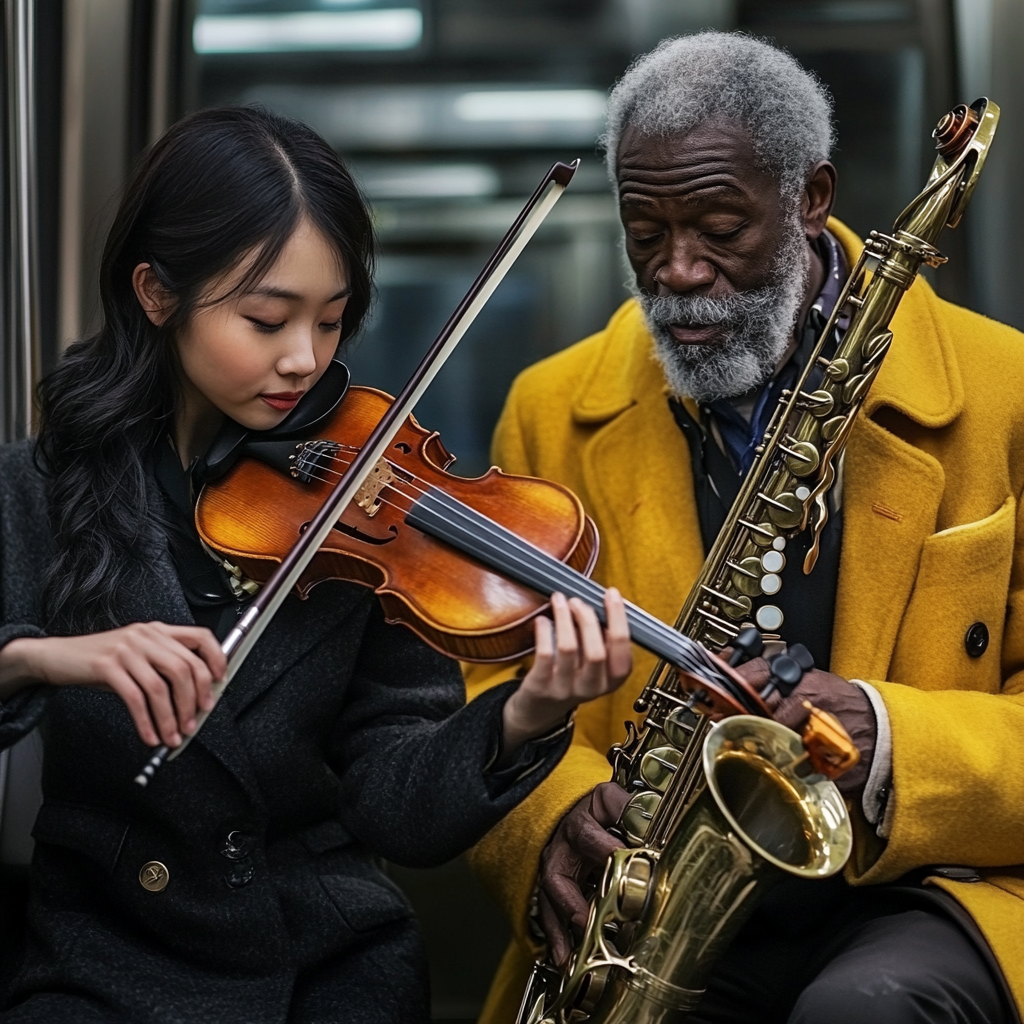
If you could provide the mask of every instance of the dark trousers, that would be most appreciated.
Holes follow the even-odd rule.
[[[1006,1004],[1003,987],[975,942],[940,904],[907,890],[858,890],[827,883],[783,885],[763,910],[758,910],[720,960],[706,992],[692,1019],[694,1024],[1010,1024],[1017,1020],[1015,1011]],[[819,899],[814,886],[824,886]]]

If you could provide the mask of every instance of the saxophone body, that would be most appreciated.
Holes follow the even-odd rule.
[[[833,783],[810,767],[802,737],[769,719],[739,714],[715,724],[702,712],[699,680],[659,662],[634,706],[644,717],[609,754],[615,781],[631,794],[617,828],[628,848],[615,852],[591,901],[589,922],[567,965],[560,969],[542,961],[536,965],[520,1009],[519,1024],[668,1024],[684,1020],[698,1002],[717,959],[768,888],[782,877],[826,878],[843,869],[853,840],[844,802]],[[780,588],[788,541],[807,529],[812,532],[802,571],[811,572],[829,513],[828,496],[837,479],[849,435],[892,341],[891,318],[922,267],[946,262],[935,244],[943,228],[957,226],[979,177],[998,122],[998,106],[984,98],[945,114],[935,131],[937,157],[924,189],[898,217],[890,235],[872,232],[797,384],[782,396],[734,504],[676,622],[676,629],[717,652],[753,623],[770,638],[783,626],[782,612],[771,600]],[[821,354],[844,313],[850,322],[830,359]],[[811,375],[822,378],[809,391]]]

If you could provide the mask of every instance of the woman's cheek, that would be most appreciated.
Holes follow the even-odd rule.
[[[265,385],[273,370],[273,361],[249,338],[235,338],[232,345],[223,347],[218,353],[218,358],[213,369],[219,383],[214,384],[227,392],[234,401],[246,402],[255,398]]]

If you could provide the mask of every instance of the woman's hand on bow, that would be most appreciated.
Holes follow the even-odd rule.
[[[14,639],[0,649],[0,688],[8,694],[33,682],[61,685],[97,686],[113,691],[124,701],[142,741],[152,747],[162,743],[174,747],[195,730],[197,710],[208,711],[213,707],[212,684],[223,678],[227,663],[216,637],[206,628],[152,622],[134,624],[89,635]]]

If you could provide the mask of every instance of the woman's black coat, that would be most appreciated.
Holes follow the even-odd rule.
[[[33,687],[0,705],[0,745],[9,745],[42,719],[45,747],[42,808],[36,823],[28,953],[2,1020],[167,1022],[417,1021],[427,1014],[422,956],[406,899],[379,869],[377,857],[412,866],[438,865],[471,845],[538,784],[565,750],[568,736],[528,746],[510,769],[487,771],[498,745],[501,707],[514,683],[493,689],[466,707],[458,665],[435,653],[403,627],[387,625],[370,591],[333,581],[314,588],[308,602],[289,598],[191,746],[141,790],[132,779],[148,756],[119,697],[91,687]],[[0,448],[0,645],[20,636],[38,636],[38,582],[53,546],[47,524],[45,486],[25,443]],[[118,610],[122,621],[192,622],[161,534],[156,534],[146,575]],[[146,891],[139,870],[150,860],[167,865],[170,882],[162,892]]]

